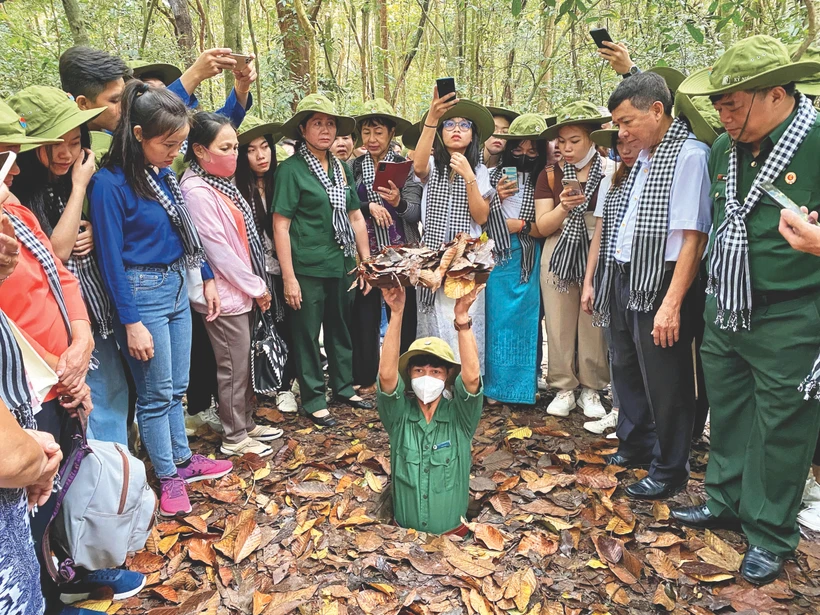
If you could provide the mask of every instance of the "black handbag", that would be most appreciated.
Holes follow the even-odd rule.
[[[255,313],[251,347],[251,363],[253,387],[255,392],[262,395],[273,396],[281,389],[285,365],[288,357],[288,349],[283,339],[276,329],[271,310],[264,312],[257,308]]]

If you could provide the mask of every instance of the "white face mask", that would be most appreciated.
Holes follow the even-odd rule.
[[[586,156],[580,161],[574,164],[577,170],[583,169],[593,158],[597,153],[597,149],[594,144],[590,148]]]
[[[411,386],[417,398],[424,404],[428,404],[435,400],[444,392],[445,382],[432,376],[423,376],[411,379]]]

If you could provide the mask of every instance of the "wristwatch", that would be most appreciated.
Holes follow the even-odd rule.
[[[521,230],[518,235],[524,234],[525,235],[529,235],[532,227],[531,222],[527,221],[525,221],[524,225],[523,225]]]
[[[627,73],[620,75],[624,78],[625,78],[639,74],[641,72],[637,65],[633,64]]]
[[[463,325],[458,324],[457,320],[454,319],[453,324],[456,331],[461,331],[471,329],[472,325],[472,317],[468,316],[467,322]]]

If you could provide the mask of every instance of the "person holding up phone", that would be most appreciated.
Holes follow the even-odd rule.
[[[362,104],[356,119],[361,142],[366,152],[352,161],[353,176],[367,228],[371,254],[375,254],[389,245],[401,245],[409,242],[405,227],[419,224],[419,208],[408,209],[408,201],[402,197],[402,190],[391,180],[387,186],[374,189],[373,185],[380,163],[397,163],[406,161],[403,157],[394,153],[391,148],[391,142],[396,136],[400,136],[411,126],[410,122],[397,115],[389,102],[380,97]],[[353,345],[353,378],[360,394],[374,394],[380,354],[380,331],[382,292],[374,288],[366,295],[357,290],[352,313],[351,334]],[[402,352],[415,340],[416,319],[416,289],[409,288],[407,295],[408,312],[403,320]]]
[[[463,231],[478,238],[489,215],[489,202],[493,192],[487,168],[479,160],[479,148],[494,127],[492,116],[486,108],[472,101],[455,98],[455,92],[440,98],[436,89],[429,109],[420,122],[420,134],[413,159],[415,179],[424,186],[421,204],[423,233],[422,241],[426,246],[436,249]],[[457,331],[453,327],[455,300],[445,296],[442,287],[434,293],[427,289],[418,289],[419,311],[417,337],[440,337],[452,346],[456,346]],[[485,324],[485,302],[482,294],[471,307],[471,316],[479,351],[481,370],[484,374]]]
[[[589,135],[611,119],[608,115],[602,115],[597,106],[589,101],[577,101],[559,110],[557,123],[542,134],[548,140],[556,139],[557,150],[562,154],[562,163],[547,168],[539,176],[535,192],[536,208],[543,212],[536,220],[537,231],[547,238],[541,260],[540,274],[548,341],[548,383],[557,393],[546,411],[553,416],[566,417],[578,404],[587,418],[597,419],[606,415],[598,394],[610,381],[606,342],[602,330],[593,327],[592,318],[581,309],[581,287],[584,277],[591,238],[596,224],[593,214],[601,182],[615,171],[615,163],[599,154]],[[576,403],[575,390],[580,384],[581,392]]]
[[[602,28],[597,30],[603,30],[607,37],[599,39],[593,36],[598,46],[598,56],[607,61],[615,72],[625,78],[640,73],[640,69],[633,62],[630,57],[627,45],[623,42],[613,42],[610,38],[608,32]],[[596,31],[594,29],[591,34]]]
[[[540,234],[534,221],[543,213],[544,201],[536,203],[534,198],[536,183],[548,160],[548,145],[542,134],[548,127],[542,115],[524,114],[513,120],[508,132],[503,132],[505,146],[499,164],[490,171],[491,184],[497,189],[491,201],[487,230],[495,245],[496,266],[487,281],[486,310],[493,315],[486,324],[486,362],[485,393],[491,401],[518,404],[535,404],[537,387],[536,363],[538,355],[540,311],[539,275],[532,275],[541,255]]]

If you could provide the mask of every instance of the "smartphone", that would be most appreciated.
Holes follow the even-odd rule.
[[[237,53],[232,53],[228,56],[232,58],[237,61],[237,66],[247,65],[251,62],[252,58],[248,55],[241,54]]]
[[[517,193],[519,188],[518,185],[518,173],[516,167],[502,167],[502,177],[508,181],[514,183]]]
[[[583,195],[584,191],[579,180],[562,179],[562,183],[565,188],[568,187],[570,188],[570,195],[573,196]]]
[[[603,44],[604,41],[610,42],[614,42],[608,32],[607,28],[595,28],[591,29],[589,33],[595,42],[598,48],[606,48]]]
[[[804,220],[814,224],[816,223],[810,221],[808,215],[801,210],[799,206],[780,190],[770,182],[765,182],[760,184],[760,189],[774,201],[774,203],[783,209],[787,209],[799,215]]]
[[[4,182],[5,178],[6,178],[15,162],[16,158],[16,154],[11,151],[8,151],[0,153],[0,183]]]
[[[447,77],[443,78],[438,78],[436,81],[437,89],[439,98],[444,98],[446,95],[457,92],[456,91],[455,81],[453,77]]]

